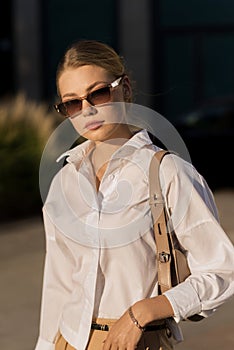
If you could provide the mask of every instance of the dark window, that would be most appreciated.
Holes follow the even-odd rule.
[[[1,78],[0,91],[0,97],[12,93],[14,89],[13,86],[14,85],[13,80],[13,62],[12,53],[13,49],[12,36],[12,1],[1,1],[0,4],[0,74]]]

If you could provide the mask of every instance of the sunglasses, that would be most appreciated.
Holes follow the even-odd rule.
[[[59,113],[60,113],[64,116],[69,117],[73,116],[78,113],[82,110],[82,101],[85,100],[91,105],[93,106],[102,104],[110,101],[111,97],[111,93],[112,89],[113,89],[120,85],[122,78],[123,80],[123,75],[111,83],[104,86],[89,93],[85,96],[81,98],[78,98],[70,100],[57,104],[54,105],[55,110]]]

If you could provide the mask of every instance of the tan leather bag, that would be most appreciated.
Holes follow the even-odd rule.
[[[159,293],[161,294],[166,291],[184,281],[191,273],[187,262],[187,258],[179,248],[179,243],[175,234],[169,225],[169,220],[164,199],[162,195],[159,174],[159,167],[162,160],[165,155],[171,153],[165,150],[161,150],[156,152],[151,162],[149,172],[150,202],[151,210],[153,219],[156,248],[157,252],[156,255],[158,271],[158,275]],[[194,315],[188,318],[190,321],[199,321],[204,318],[199,315]]]

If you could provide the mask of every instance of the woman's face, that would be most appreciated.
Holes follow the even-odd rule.
[[[120,84],[114,88],[111,88],[110,97],[110,101],[104,104],[92,106],[86,99],[82,100],[82,110],[77,114],[71,117],[70,119],[78,133],[88,139],[98,142],[107,141],[105,140],[116,138],[130,137],[128,128],[125,122],[125,107],[124,103],[114,103],[117,102],[124,102],[124,93],[131,94],[131,89],[129,81],[127,77],[124,77]],[[85,97],[88,94],[113,82],[116,78],[113,76],[103,68],[95,65],[87,65],[76,68],[66,69],[61,75],[58,81],[58,86],[62,102],[65,102],[73,99]]]

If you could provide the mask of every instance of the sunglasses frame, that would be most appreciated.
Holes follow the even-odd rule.
[[[69,100],[65,102],[62,102],[58,104],[54,104],[54,107],[56,111],[66,117],[71,117],[69,114],[65,113],[61,110],[66,110],[65,104],[68,102],[72,101],[77,100],[81,102],[84,100],[86,100],[90,105],[94,106],[94,105],[90,100],[89,96],[93,93],[104,88],[114,89],[115,88],[119,86],[124,76],[124,74],[116,79],[111,83],[105,85],[97,89],[90,92],[86,95],[82,97]],[[82,111],[82,107],[81,109],[78,111]],[[110,92],[111,94],[111,89]]]

